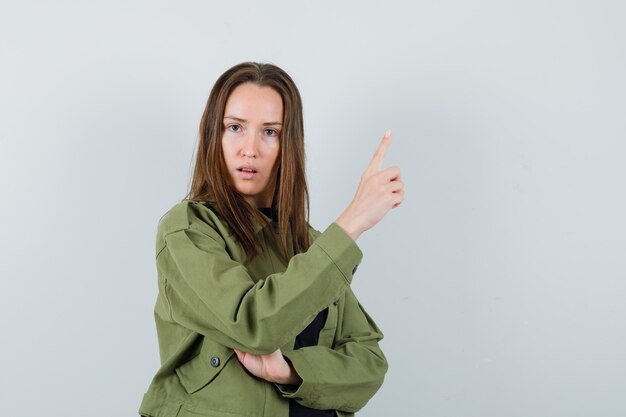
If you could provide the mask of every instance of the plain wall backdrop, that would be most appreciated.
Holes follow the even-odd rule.
[[[358,415],[422,417],[609,417],[626,414],[626,168],[624,162],[626,151],[626,4],[621,1],[318,1],[214,2],[210,1],[2,2],[0,6],[0,53],[1,315],[0,416],[133,416],[159,364],[153,309],[156,295],[155,234],[159,217],[184,196],[190,180],[200,118],[213,83],[230,66],[248,60],[274,63],[291,74],[303,95],[312,226],[324,230],[351,202],[362,174],[387,128],[395,134],[382,168],[399,165],[405,187],[405,202],[357,240],[365,255],[353,285],[356,294],[384,333],[381,345],[391,364],[383,387]]]

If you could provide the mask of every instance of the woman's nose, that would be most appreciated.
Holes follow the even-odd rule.
[[[257,155],[258,138],[252,133],[248,133],[245,138],[242,150],[242,156],[256,157]]]

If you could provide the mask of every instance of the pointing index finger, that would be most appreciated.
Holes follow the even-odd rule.
[[[391,141],[391,131],[389,128],[385,133],[370,163],[369,168],[375,172],[380,171],[384,157]]]

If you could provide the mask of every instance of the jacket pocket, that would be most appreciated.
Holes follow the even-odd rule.
[[[188,394],[192,394],[199,390],[211,382],[223,369],[234,353],[233,350],[204,336],[202,347],[199,354],[176,368],[175,371],[182,385]]]

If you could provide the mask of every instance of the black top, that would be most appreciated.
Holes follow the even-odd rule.
[[[316,317],[301,333],[297,335],[294,345],[294,349],[297,349],[308,346],[314,346],[318,344],[319,334],[325,324],[328,312],[328,308],[324,308]],[[296,401],[290,398],[289,401],[289,417],[336,417],[335,410],[320,410],[307,407],[300,404]],[[258,209],[274,221],[277,219],[275,207],[262,207]]]

